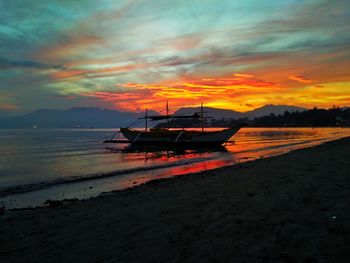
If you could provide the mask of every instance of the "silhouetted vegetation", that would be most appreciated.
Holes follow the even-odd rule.
[[[329,110],[313,108],[315,109],[299,112],[293,112],[291,113],[287,111],[282,115],[271,114],[268,116],[264,116],[259,118],[255,118],[252,126],[259,127],[280,127],[284,126],[289,127],[325,127],[344,126],[348,126],[350,122],[350,108],[340,108],[334,107]]]

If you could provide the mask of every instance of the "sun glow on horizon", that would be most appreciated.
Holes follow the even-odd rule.
[[[230,77],[224,77],[216,78],[212,77],[196,79],[184,82],[177,82],[164,84],[149,84],[133,83],[117,84],[127,89],[122,92],[97,92],[84,94],[87,96],[93,97],[111,104],[117,109],[132,111],[136,109],[150,108],[156,110],[163,110],[167,100],[173,108],[177,109],[183,107],[197,107],[201,102],[210,107],[228,109],[243,112],[251,110],[269,104],[282,105],[290,105],[308,108],[317,107],[330,108],[335,105],[334,100],[338,101],[340,106],[346,105],[350,100],[350,95],[344,95],[344,87],[348,86],[348,83],[334,83],[319,85],[312,85],[300,87],[282,87],[283,83],[280,84],[254,78],[254,75],[240,74],[234,74]]]

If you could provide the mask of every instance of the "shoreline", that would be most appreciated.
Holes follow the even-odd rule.
[[[146,183],[150,181],[182,176],[194,173],[200,173],[207,170],[215,170],[221,167],[235,166],[241,163],[253,161],[260,159],[270,158],[275,156],[287,154],[293,151],[317,146],[332,141],[323,139],[307,142],[301,142],[288,144],[279,146],[265,147],[261,154],[254,157],[249,156],[240,158],[232,162],[226,158],[199,157],[202,161],[195,159],[186,160],[180,163],[170,163],[150,167],[132,168],[125,170],[116,170],[111,172],[90,174],[83,176],[76,176],[58,179],[52,181],[35,183],[5,187],[0,190],[0,206],[4,207],[9,210],[34,209],[38,207],[45,207],[49,203],[69,202],[71,200],[83,200],[97,197],[111,192],[120,191],[138,186]],[[115,176],[125,176],[130,174],[134,177],[121,182],[119,186],[113,186],[115,181],[120,178]],[[264,152],[273,149],[279,149],[278,153],[269,152]],[[184,171],[175,171],[177,167],[182,168]],[[298,149],[298,145],[303,146]],[[100,188],[99,185],[105,185]],[[236,154],[241,154],[241,151]]]
[[[98,196],[102,193],[139,185],[151,180],[165,177],[169,177],[192,173],[264,157],[269,157],[274,155],[283,154],[288,151],[317,145],[329,140],[333,140],[350,135],[350,130],[332,129],[321,130],[301,129],[254,129],[241,130],[237,136],[238,144],[212,151],[194,151],[194,156],[189,152],[180,153],[175,151],[165,155],[156,153],[144,154],[136,153],[137,157],[129,158],[129,153],[124,154],[122,147],[118,153],[98,155],[102,152],[100,144],[92,144],[88,151],[85,147],[81,147],[86,151],[78,165],[74,165],[74,154],[65,156],[66,149],[54,154],[43,164],[38,156],[43,154],[40,150],[34,157],[28,168],[28,173],[21,168],[17,168],[16,164],[5,163],[5,170],[8,174],[3,177],[4,183],[0,190],[0,207],[4,206],[8,209],[42,206],[47,200],[80,199],[80,200]],[[91,171],[90,163],[95,159],[97,164]],[[58,172],[56,163],[62,163],[62,171]],[[18,156],[26,160],[25,150]],[[196,162],[196,159],[208,158],[207,161]],[[37,174],[33,173],[35,167],[44,167],[39,169]],[[275,142],[269,140],[270,135],[275,138]],[[103,148],[105,152],[109,153],[109,148]],[[75,147],[80,150],[80,146],[73,143]],[[128,163],[119,162],[125,158]],[[56,147],[62,143],[52,145]],[[130,156],[135,154],[132,150]],[[11,185],[11,181],[16,183]],[[72,138],[76,138],[71,134]],[[90,159],[90,162],[85,162]]]
[[[192,261],[270,262],[344,262],[350,259],[350,253],[346,247],[350,237],[350,215],[346,202],[350,196],[349,190],[350,182],[349,174],[350,166],[350,137],[312,147],[295,150],[285,154],[246,162],[202,172],[155,180],[129,189],[115,191],[95,198],[45,207],[7,211],[0,218],[0,251],[1,262],[30,261],[56,262],[65,260],[127,262],[168,261],[173,262]]]
[[[195,160],[186,161],[185,163],[173,163],[162,165],[158,165],[151,167],[132,168],[123,170],[118,170],[110,172],[90,174],[85,175],[81,176],[74,176],[66,178],[57,179],[52,181],[47,182],[43,182],[33,183],[21,185],[10,186],[0,189],[0,197],[6,197],[10,195],[13,195],[27,193],[52,187],[67,184],[65,185],[72,184],[82,182],[93,181],[98,179],[102,179],[116,176],[121,175],[127,175],[132,173],[141,172],[147,172],[152,170],[168,168],[195,163],[201,161]],[[210,157],[206,159],[211,160]]]

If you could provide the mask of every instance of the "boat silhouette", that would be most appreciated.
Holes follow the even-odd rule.
[[[125,140],[110,139],[103,142],[108,143],[130,143],[133,145],[155,146],[192,147],[215,147],[220,146],[229,141],[232,136],[240,130],[241,126],[227,128],[215,131],[209,131],[204,129],[204,120],[211,117],[204,117],[203,104],[201,104],[201,111],[197,112],[192,115],[170,115],[169,113],[168,102],[166,105],[166,115],[159,115],[149,116],[147,109],[144,117],[138,118],[145,120],[145,126],[144,130],[140,130],[129,128],[120,128],[120,133],[127,139]],[[166,120],[168,124],[170,119],[186,119],[201,120],[201,130],[186,130],[185,127],[178,129],[172,129],[168,126],[165,128],[152,128],[148,129],[148,120],[154,121],[161,120]]]

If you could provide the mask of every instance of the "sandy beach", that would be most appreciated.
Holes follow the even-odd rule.
[[[54,205],[50,207],[16,211],[7,211],[0,216],[0,262],[7,262],[350,262],[350,206],[350,137],[316,147],[296,151],[288,154],[204,172],[151,182],[131,189],[115,192],[93,199]]]

